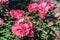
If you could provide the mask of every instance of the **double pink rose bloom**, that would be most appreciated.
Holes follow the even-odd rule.
[[[34,35],[34,31],[33,28],[32,23],[28,21],[29,22],[27,22],[23,24],[14,24],[12,27],[12,32],[17,36],[21,38],[26,36],[31,37],[35,36]]]

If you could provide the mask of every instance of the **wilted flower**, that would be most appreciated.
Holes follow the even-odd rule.
[[[11,10],[10,13],[11,17],[19,19],[23,17],[24,17],[24,11],[22,10]]]
[[[14,34],[20,38],[27,36],[29,37],[33,37],[34,35],[33,27],[31,22],[27,21],[29,22],[27,22],[23,24],[15,24],[12,26],[12,30],[13,34]]]

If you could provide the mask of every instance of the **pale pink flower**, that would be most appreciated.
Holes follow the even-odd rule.
[[[60,13],[57,13],[53,16],[56,18],[60,16]]]

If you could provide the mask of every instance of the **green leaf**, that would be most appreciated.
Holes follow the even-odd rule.
[[[16,36],[14,40],[21,40],[17,37]]]
[[[26,11],[25,16],[28,16],[29,14],[29,12],[27,12]]]
[[[41,24],[41,22],[39,21],[37,21],[37,24]]]
[[[46,28],[46,25],[43,25],[42,28]]]
[[[3,12],[3,10],[0,10],[0,12]]]
[[[0,36],[0,40],[7,40],[3,35],[1,38]]]
[[[39,16],[39,14],[34,15],[37,16]]]

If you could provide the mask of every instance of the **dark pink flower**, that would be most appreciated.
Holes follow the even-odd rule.
[[[53,16],[56,18],[60,16],[60,13],[57,13]]]
[[[28,6],[28,11],[31,12],[36,12],[38,8],[38,4],[37,3],[33,3]]]
[[[29,37],[33,37],[34,35],[32,23],[28,21],[29,22],[27,22],[23,24],[15,24],[12,26],[12,30],[13,34],[14,34],[20,38],[24,37],[29,35]],[[32,31],[31,32],[31,30],[32,30]]]
[[[11,10],[10,13],[11,17],[19,19],[23,17],[24,17],[24,11],[22,10]]]
[[[2,19],[0,17],[0,25],[2,25],[4,23]]]

